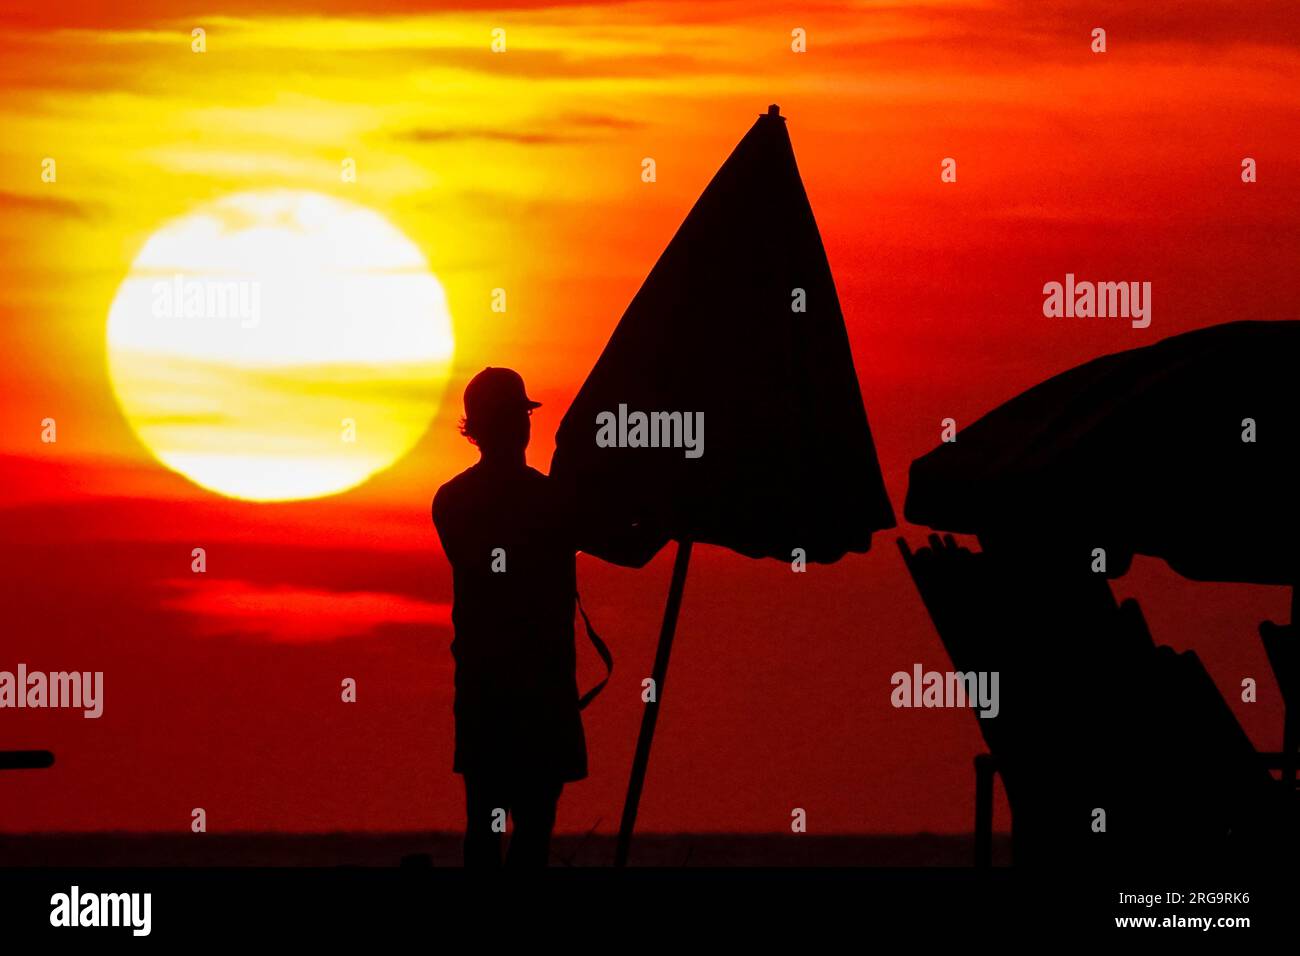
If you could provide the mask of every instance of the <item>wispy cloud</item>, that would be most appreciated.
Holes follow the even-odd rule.
[[[15,211],[86,221],[91,220],[104,213],[104,207],[97,203],[77,200],[60,196],[25,193],[5,190],[0,192],[0,208]]]
[[[565,144],[591,141],[601,136],[640,128],[643,124],[635,120],[614,115],[570,113],[557,116],[537,116],[530,128],[464,127],[413,127],[396,133],[394,139],[416,143],[453,143],[473,141],[502,142],[528,146]]]
[[[170,592],[162,601],[164,607],[194,615],[194,630],[201,635],[236,635],[288,643],[306,643],[364,637],[397,626],[444,628],[450,627],[450,604],[433,603],[398,594],[370,591],[341,591],[289,586],[264,586],[247,580],[197,577],[190,579],[178,578],[163,582]]]

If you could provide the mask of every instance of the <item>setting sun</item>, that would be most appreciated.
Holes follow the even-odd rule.
[[[300,190],[235,193],[159,228],[144,245],[118,291],[108,316],[108,360],[114,392],[135,433],[159,461],[205,488],[231,497],[263,501],[317,497],[351,488],[398,460],[414,445],[436,411],[453,351],[451,321],[443,290],[418,248],[378,213],[357,205]]]

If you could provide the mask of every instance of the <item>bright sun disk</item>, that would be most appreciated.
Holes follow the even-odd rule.
[[[258,501],[310,498],[350,489],[400,459],[415,444],[436,412],[453,354],[452,326],[444,292],[419,249],[377,211],[302,190],[234,193],[159,228],[145,243],[111,305],[106,336],[110,379],[125,416],[146,447],[163,464],[209,490],[232,497]]]

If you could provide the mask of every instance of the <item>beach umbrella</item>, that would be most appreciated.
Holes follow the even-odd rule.
[[[870,548],[872,532],[894,527],[894,516],[884,487],[830,268],[796,164],[784,117],[774,105],[753,125],[701,195],[631,302],[558,429],[551,473],[587,510],[584,520],[618,526],[651,517],[673,531],[678,547],[653,674],[657,698],[646,707],[620,833],[617,863],[625,863],[659,706],[692,542],[728,547],[746,556],[828,562]]]
[[[1237,321],[1176,335],[1153,344],[1101,357],[1052,377],[999,406],[932,451],[912,462],[904,514],[908,521],[943,531],[975,534],[996,550],[1008,542],[1023,550],[1023,560],[1041,564],[1047,552],[1066,555],[1086,572],[1095,547],[1105,551],[1108,574],[1123,573],[1136,553],[1160,558],[1188,579],[1292,586],[1291,627],[1261,626],[1266,648],[1283,689],[1297,686],[1296,585],[1300,583],[1300,498],[1297,494],[1296,449],[1300,442],[1296,374],[1300,353],[1300,321]],[[1293,783],[1300,731],[1292,701],[1285,702],[1283,780]]]
[[[1295,585],[1300,562],[1296,541],[1300,526],[1295,464],[1300,425],[1296,369],[1300,354],[1300,321],[1241,321],[1197,330],[1090,361],[1045,381],[997,407],[912,464],[904,513],[908,521],[940,530],[996,537],[1008,530],[1089,543],[1105,549],[1109,572],[1123,571],[1135,553],[1162,558],[1176,571],[1193,580]]]

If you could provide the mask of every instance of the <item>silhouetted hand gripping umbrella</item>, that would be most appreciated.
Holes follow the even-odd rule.
[[[693,541],[723,546],[747,556],[791,560],[797,548],[811,561],[829,562],[870,548],[872,531],[894,527],[827,258],[798,171],[784,119],[775,105],[754,124],[702,194],[629,306],[560,426],[550,475],[569,487],[595,524],[659,523],[679,542],[654,668],[655,700],[646,705],[621,826],[616,863],[625,864],[646,767]],[[702,415],[703,433],[691,435],[698,447],[599,447],[598,416],[630,416],[639,411]]]
[[[1080,551],[1084,567],[1093,548],[1105,548],[1110,575],[1124,571],[1135,552],[1161,558],[1191,580],[1300,585],[1300,497],[1297,493],[1296,449],[1300,443],[1296,377],[1300,356],[1300,321],[1229,323],[1174,336],[1152,345],[1105,356],[1055,376],[999,406],[912,465],[904,515],[911,522],[947,531],[977,534],[985,541],[1007,536],[1028,541],[1039,528]],[[1281,651],[1278,630],[1264,630],[1275,670],[1296,658]],[[1294,714],[1289,716],[1284,748],[1289,755],[1296,749]],[[1293,694],[1297,675],[1278,672],[1279,683]],[[1289,641],[1296,641],[1294,607]]]

